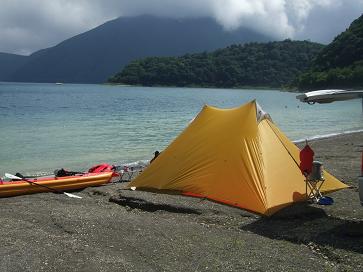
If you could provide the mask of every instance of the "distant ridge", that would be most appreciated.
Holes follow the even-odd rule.
[[[133,60],[150,56],[176,56],[191,53],[215,50],[235,43],[258,42],[268,41],[273,39],[245,28],[240,28],[230,32],[226,31],[211,18],[189,18],[179,19],[163,18],[144,15],[145,16],[119,18],[108,22],[93,29],[64,41],[53,47],[38,51],[29,56],[25,64],[18,66],[16,70],[5,78],[10,81],[37,82],[94,83],[104,83],[109,77],[119,71],[127,64]]]
[[[26,63],[29,57],[20,55],[4,53],[0,53],[0,81],[4,81],[8,79],[17,69]]]

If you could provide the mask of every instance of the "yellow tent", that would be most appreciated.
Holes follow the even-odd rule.
[[[260,214],[269,215],[293,202],[304,200],[306,196],[305,180],[299,169],[300,160],[298,147],[287,138],[274,124],[254,100],[237,108],[229,109],[220,109],[206,105],[192,122],[159,156],[145,171],[129,184],[129,188],[135,187],[141,190],[149,190],[170,193],[178,193],[186,195],[205,198],[252,211]],[[325,181],[321,189],[322,192],[330,192],[348,187],[326,172],[324,172]]]

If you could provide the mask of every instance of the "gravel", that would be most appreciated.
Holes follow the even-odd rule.
[[[205,271],[363,271],[363,207],[360,206],[357,185],[363,146],[363,133],[354,133],[314,141],[310,143],[316,154],[315,158],[323,162],[325,169],[352,187],[330,194],[334,199],[334,205],[327,206],[305,203],[299,203],[289,207],[269,218],[260,216],[243,210],[216,203],[203,199],[138,191],[125,190],[126,183],[109,184],[105,186],[89,188],[73,193],[84,197],[80,199],[70,198],[62,194],[44,193],[0,199],[1,210],[0,223],[2,230],[0,241],[0,271]]]

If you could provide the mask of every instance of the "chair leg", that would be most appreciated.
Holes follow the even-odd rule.
[[[323,183],[319,184],[319,181],[312,181],[306,180],[306,193],[307,199],[312,201],[314,203],[318,203],[319,200],[322,196],[320,189]],[[309,193],[308,191],[309,189]]]

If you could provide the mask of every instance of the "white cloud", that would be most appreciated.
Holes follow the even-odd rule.
[[[107,21],[120,16],[133,16],[143,14],[148,14],[172,17],[192,17],[207,16],[212,17],[227,29],[233,29],[239,26],[244,26],[280,39],[288,38],[299,39],[309,39],[320,42],[328,42],[336,35],[347,27],[351,21],[361,15],[363,8],[363,0],[182,0],[76,0],[0,0],[0,52],[28,53],[54,45],[77,34],[81,33]]]
[[[216,0],[214,3],[214,15],[218,21],[228,29],[234,29],[241,25],[279,38],[284,37],[291,37],[294,33],[294,29],[289,23],[285,8],[285,1],[281,0],[270,1],[268,0],[251,1],[247,0],[234,0],[220,1]]]

